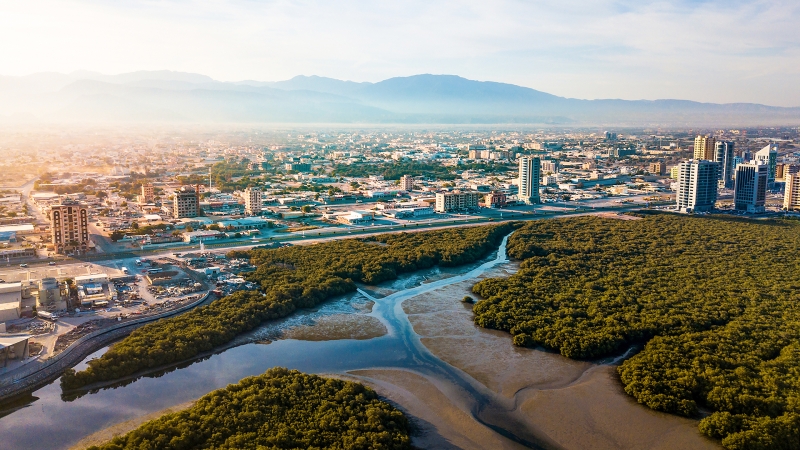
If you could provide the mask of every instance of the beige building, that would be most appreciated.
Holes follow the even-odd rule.
[[[85,253],[88,249],[89,244],[88,221],[88,208],[84,205],[79,204],[75,202],[65,202],[61,204],[52,206],[49,213],[52,242],[56,253],[67,253],[74,252]]]
[[[20,282],[14,283],[0,283],[0,322],[4,322],[17,319],[20,317],[21,311],[22,287]]]
[[[659,175],[664,175],[666,170],[665,164],[662,162],[655,162],[650,164],[649,168],[649,172],[652,174]]]
[[[785,174],[785,191],[783,208],[788,211],[800,211],[800,174]]]
[[[699,135],[695,138],[694,145],[694,154],[693,159],[698,160],[706,160],[715,161],[715,145],[716,141],[713,136]]]
[[[249,187],[244,190],[245,212],[248,215],[259,215],[262,210],[262,202],[263,194],[260,188],[256,187]]]
[[[36,294],[36,304],[38,310],[47,311],[54,311],[67,309],[68,288],[63,283],[59,283],[56,278],[48,277],[40,280]]]
[[[412,177],[408,175],[403,175],[400,179],[400,188],[405,191],[410,192],[413,190],[413,177]]]
[[[478,208],[482,193],[470,191],[452,191],[450,192],[440,192],[436,193],[436,202],[435,211],[439,212],[464,211]]]
[[[177,219],[182,218],[191,218],[199,216],[199,189],[188,186],[183,186],[180,190],[176,191],[173,201],[173,217]]]
[[[154,200],[154,189],[152,183],[144,183],[141,188],[141,194],[139,197],[139,203],[152,203]]]

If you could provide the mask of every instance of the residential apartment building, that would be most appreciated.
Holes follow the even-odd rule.
[[[56,253],[70,253],[74,252],[79,254],[84,253],[88,250],[89,241],[88,222],[88,208],[76,202],[65,202],[52,206],[49,213],[51,232],[51,239]]]
[[[139,203],[143,204],[150,203],[154,202],[154,188],[152,183],[146,183],[141,186],[141,194],[139,197]]]
[[[199,199],[199,186],[194,188],[190,186],[183,186],[177,191],[175,193],[173,201],[173,217],[177,219],[182,218],[191,218],[200,216]]]
[[[541,202],[539,190],[540,186],[541,169],[540,164],[540,158],[536,157],[528,157],[524,156],[519,158],[519,189],[518,198],[527,204],[537,204]]]
[[[501,208],[507,205],[507,196],[504,192],[494,191],[485,195],[484,198],[483,206],[489,208]]]
[[[699,135],[695,138],[694,145],[694,149],[693,160],[707,160],[714,161],[715,144],[716,140],[713,136]]]
[[[713,210],[716,204],[719,175],[719,164],[715,162],[706,160],[690,160],[679,164],[676,201],[679,212],[703,212]]]
[[[654,162],[649,165],[649,171],[651,174],[658,175],[664,175],[666,171],[666,167],[665,163],[661,162]]]
[[[786,176],[792,174],[797,174],[800,170],[800,165],[794,164],[777,164],[776,168],[776,172],[775,176],[776,182],[782,182],[786,181]]]
[[[262,190],[258,187],[249,187],[244,190],[245,212],[248,215],[259,215],[262,210],[262,201],[263,195]]]
[[[541,172],[547,174],[547,173],[554,174],[558,173],[558,161],[550,160],[544,160],[540,162]]]
[[[790,174],[785,175],[785,191],[783,209],[789,211],[800,211],[800,174]]]
[[[720,164],[720,173],[719,188],[729,188],[733,186],[734,160],[734,142],[726,141],[716,141],[714,149],[714,161]]]
[[[403,175],[400,179],[400,188],[405,191],[409,192],[413,191],[413,179],[414,178],[409,175]]]
[[[755,161],[748,163],[744,163],[737,166],[736,173],[734,196],[734,206],[736,210],[749,213],[759,213],[765,211],[766,193],[768,181],[768,165]]]
[[[466,211],[476,209],[478,208],[481,195],[481,193],[472,191],[453,191],[449,192],[440,192],[436,193],[435,211],[440,213],[456,211]]]

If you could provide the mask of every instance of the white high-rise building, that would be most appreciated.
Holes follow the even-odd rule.
[[[720,171],[719,188],[729,188],[733,186],[734,160],[734,142],[726,141],[717,141],[715,144],[714,161],[720,164]]]
[[[716,204],[719,175],[719,164],[715,162],[706,160],[690,160],[679,164],[676,203],[680,212],[703,212],[713,210]]]
[[[768,181],[768,164],[757,161],[739,164],[736,169],[735,187],[734,196],[734,206],[737,211],[741,211],[749,213],[757,213],[765,211],[766,192]]]
[[[244,192],[245,209],[245,213],[249,215],[259,215],[262,210],[262,192],[260,188],[256,187],[247,187]]]
[[[768,184],[771,185],[775,182],[777,165],[778,145],[776,144],[769,144],[755,154],[755,160],[768,165]]]
[[[536,204],[541,203],[540,194],[539,192],[541,171],[540,166],[540,158],[523,156],[519,158],[519,191],[518,198],[528,204]]]

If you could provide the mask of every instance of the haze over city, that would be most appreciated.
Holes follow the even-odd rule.
[[[800,450],[800,48],[800,3],[787,1],[477,1],[157,0],[0,2],[0,244],[0,450],[342,449],[347,450],[487,449],[500,450]]]
[[[800,5],[792,1],[553,1],[535,2],[513,1],[414,1],[401,3],[356,1],[331,2],[171,1],[46,1],[4,2],[0,7],[0,39],[7,43],[0,50],[0,74],[18,76],[41,72],[70,73],[83,70],[114,74],[146,70],[169,70],[204,74],[221,81],[281,81],[300,75],[317,75],[345,80],[377,82],[392,77],[429,73],[457,75],[476,80],[511,83],[570,98],[679,99],[720,103],[750,102],[776,106],[800,106],[800,92],[795,87],[800,76],[800,36],[796,31]]]

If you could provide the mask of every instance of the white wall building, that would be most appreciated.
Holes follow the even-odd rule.
[[[713,210],[716,205],[719,174],[719,164],[715,162],[706,160],[690,160],[679,164],[676,201],[679,212],[703,212]]]
[[[539,190],[540,186],[540,178],[541,174],[540,165],[540,158],[536,157],[519,157],[519,188],[518,199],[528,204],[536,204],[541,203]]]

